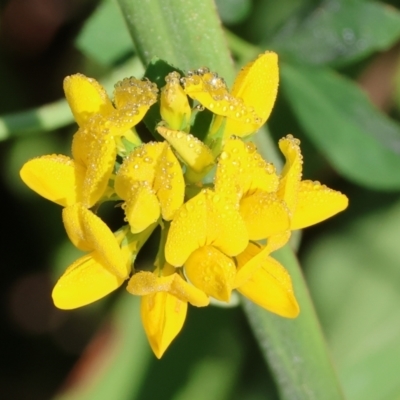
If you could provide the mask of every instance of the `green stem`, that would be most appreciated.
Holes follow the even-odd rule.
[[[216,10],[213,0],[192,1],[182,0],[151,0],[147,1],[129,0],[118,0],[138,52],[145,64],[149,63],[153,57],[158,57],[183,70],[195,69],[206,66],[222,75],[229,85],[233,82],[234,72],[231,58]]]
[[[282,396],[287,400],[291,399],[304,400],[312,399],[339,400],[343,398],[312,303],[309,297],[307,287],[293,251],[288,246],[278,253],[281,261],[291,274],[293,283],[301,308],[301,316],[294,320],[287,320],[276,316],[244,300],[243,306],[264,356],[268,360]],[[230,57],[224,41],[224,36],[211,1],[182,0],[118,0],[126,18],[127,23],[143,61],[147,63],[155,56],[165,59],[181,69],[197,68],[206,65],[220,73],[229,83],[233,81],[234,72]],[[244,58],[255,49],[251,45],[247,51],[243,41],[236,39],[235,52],[241,52]],[[269,154],[274,154],[273,146],[263,142],[262,147],[267,146]],[[234,39],[229,35],[231,44]]]

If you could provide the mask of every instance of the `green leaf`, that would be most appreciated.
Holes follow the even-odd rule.
[[[111,0],[103,0],[93,14],[89,18],[80,32],[75,42],[77,48],[89,58],[93,59],[102,65],[109,66],[119,60],[133,51],[133,47],[131,39],[127,31],[123,17],[116,3]]]
[[[400,36],[400,13],[393,8],[381,3],[372,2],[352,1],[325,1],[322,5],[318,5],[304,20],[298,20],[291,19],[279,32],[268,45],[289,61],[309,65],[335,65],[353,62],[362,58],[376,51],[387,49],[397,41]]]
[[[295,319],[286,319],[268,312],[247,300],[244,300],[244,306],[253,330],[275,376],[282,398],[286,400],[305,400],[314,399],[335,400],[344,399],[334,370],[326,351],[324,339],[298,262],[291,249],[287,246],[273,255],[283,264],[290,274],[294,286],[296,297],[300,306],[300,315]]]
[[[183,70],[195,69],[206,66],[223,76],[228,83],[232,83],[234,78],[233,67],[213,1],[209,0],[197,1],[175,0],[152,0],[148,1],[134,0],[118,0],[139,54],[145,64],[149,63],[153,57],[158,57]]]
[[[358,184],[380,190],[400,189],[400,126],[375,108],[362,90],[349,80],[327,69],[313,69],[305,67],[294,67],[284,63],[281,67],[283,91],[310,140],[342,175]]]
[[[400,301],[400,271],[399,267],[400,251],[398,240],[400,233],[400,202],[388,203],[388,199],[379,193],[374,196],[369,192],[357,190],[352,197],[353,210],[363,209],[368,212],[353,218],[347,216],[342,226],[330,234],[323,233],[316,235],[311,247],[305,253],[303,262],[312,294],[332,351],[333,356],[343,388],[348,399],[355,400],[379,400],[398,399],[400,394],[400,381],[397,374],[400,369],[400,349],[399,345],[400,329],[399,307]],[[380,208],[373,210],[371,204],[375,202]]]

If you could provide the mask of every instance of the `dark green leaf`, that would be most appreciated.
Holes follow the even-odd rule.
[[[375,108],[364,93],[352,82],[331,71],[323,69],[297,68],[284,64],[281,69],[282,77],[282,87],[285,94],[307,135],[314,144],[343,176],[359,184],[376,189],[385,190],[400,188],[400,126],[380,112]]]
[[[249,14],[252,8],[252,4],[250,0],[216,0],[216,5],[221,19],[224,24],[228,25],[232,25],[237,24],[244,20]]]
[[[347,63],[360,59],[376,51],[387,49],[397,41],[400,36],[400,15],[398,11],[384,4],[372,2],[352,1],[326,1],[322,6],[318,6],[303,20],[290,20],[268,45],[277,51],[284,57],[293,62],[312,65],[335,65]]]

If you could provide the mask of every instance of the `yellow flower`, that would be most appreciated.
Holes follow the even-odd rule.
[[[173,340],[182,328],[186,317],[188,303],[198,307],[208,306],[209,300],[207,295],[192,285],[185,281],[178,270],[166,263],[162,271],[158,268],[153,272],[142,271],[133,275],[128,284],[127,290],[132,294],[142,296],[141,307],[141,315],[144,328],[151,346],[157,358],[161,358],[163,354]]]
[[[210,148],[201,141],[191,134],[181,131],[172,130],[162,126],[160,126],[156,129],[161,136],[168,141],[188,168],[185,175],[188,180],[194,182],[199,182],[202,178],[211,168],[214,164],[214,157]]]
[[[276,260],[270,256],[270,253],[285,245],[290,235],[289,231],[284,233],[270,237],[266,246],[261,246],[251,241],[245,251],[236,257],[238,271],[235,280],[234,286],[237,290],[251,301],[265,309],[283,317],[292,318],[296,317],[299,313],[299,307],[294,294],[291,280],[289,275],[285,268]]]
[[[24,182],[33,190],[44,197],[65,207],[80,202],[86,207],[90,208],[101,198],[105,191],[114,166],[117,150],[116,140],[122,135],[132,135],[131,128],[141,120],[149,108],[156,100],[157,90],[154,84],[147,81],[140,81],[133,78],[126,79],[115,86],[115,109],[103,88],[93,79],[78,74],[67,77],[64,82],[65,94],[75,118],[79,126],[79,130],[74,136],[72,147],[73,159],[60,155],[49,155],[28,161],[22,168],[20,174]]]
[[[265,122],[270,114],[276,98],[279,80],[278,62],[277,55],[271,51],[262,54],[255,60],[244,67],[238,75],[230,93],[227,88],[225,82],[215,74],[204,68],[190,73],[187,77],[183,78],[185,92],[193,99],[218,116],[214,120],[211,130],[213,135],[222,129],[226,138],[232,135],[247,136],[257,131]]]
[[[215,191],[224,195],[239,205],[240,214],[245,222],[250,240],[259,240],[267,238],[272,235],[289,229],[290,225],[289,211],[285,203],[278,196],[279,178],[273,165],[266,162],[258,153],[253,143],[244,143],[240,138],[231,138],[226,141],[219,159],[215,179]]]
[[[98,217],[80,203],[76,203],[63,210],[63,221],[68,235],[73,244],[81,250],[91,252],[77,260],[69,267],[55,285],[52,295],[54,303],[59,309],[72,309],[89,304],[105,296],[119,287],[129,276],[131,259],[121,249],[117,239],[105,223]]]
[[[174,71],[166,76],[165,80],[167,84],[161,89],[160,104],[160,113],[163,119],[167,124],[170,129],[184,131],[189,126],[191,115],[191,110],[187,96],[184,92],[180,84],[180,76],[178,72]]]
[[[301,229],[318,223],[330,217],[347,208],[348,204],[348,198],[340,192],[331,189],[317,181],[301,180],[302,174],[302,157],[300,147],[300,141],[289,135],[279,141],[279,146],[286,159],[286,161],[279,184],[278,192],[278,196],[285,202],[291,213],[291,230]]]
[[[230,296],[236,272],[236,267],[231,257],[240,254],[246,247],[248,243],[248,234],[243,221],[236,207],[227,199],[221,195],[208,190],[204,189],[180,208],[171,224],[165,247],[165,257],[168,263],[176,267],[184,266],[185,274],[191,283],[208,295],[223,301],[229,301]]]
[[[178,209],[183,203],[184,195],[184,181],[181,166],[169,146],[167,142],[153,142],[141,146],[132,151],[119,168],[115,181],[115,191],[125,201],[124,206],[126,218],[130,225],[132,233],[141,232],[159,219],[160,215],[167,221],[171,220]]]

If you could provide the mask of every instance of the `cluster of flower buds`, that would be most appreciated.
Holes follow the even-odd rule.
[[[70,265],[56,284],[52,294],[55,305],[62,309],[73,309],[93,302],[107,295],[128,280],[127,289],[133,295],[141,296],[141,314],[144,327],[154,354],[160,358],[184,324],[189,303],[197,307],[207,306],[211,299],[229,303],[232,291],[236,290],[260,306],[283,317],[294,318],[299,312],[290,277],[285,268],[270,255],[288,242],[291,232],[319,222],[345,209],[348,202],[346,196],[317,182],[302,180],[302,157],[298,140],[289,135],[279,141],[279,147],[287,162],[279,174],[273,165],[265,161],[248,138],[262,126],[270,115],[276,97],[279,77],[277,55],[267,51],[240,71],[230,92],[222,78],[203,67],[184,76],[175,71],[165,76],[165,86],[160,89],[147,79],[128,78],[116,84],[112,101],[96,80],[78,74],[67,77],[64,83],[65,94],[79,128],[73,137],[72,156],[48,155],[28,161],[21,170],[21,177],[28,186],[42,196],[62,206],[62,218],[68,237],[77,248],[88,253]],[[161,231],[159,249],[154,261],[154,268],[139,270],[134,262],[142,247],[156,229]],[[113,232],[98,215],[101,203],[115,200],[126,216],[119,231]],[[156,108],[162,120],[156,124],[155,141],[144,143],[134,128],[147,115],[151,107]],[[208,128],[200,134],[195,121],[208,113]]]

